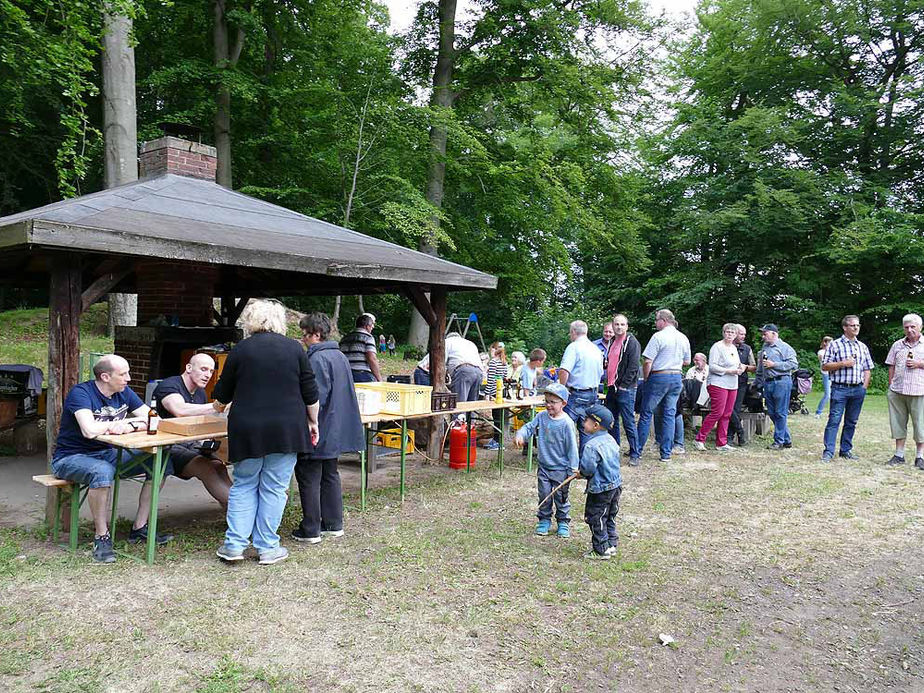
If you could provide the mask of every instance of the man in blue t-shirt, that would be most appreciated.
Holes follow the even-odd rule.
[[[89,485],[87,499],[94,520],[95,530],[93,557],[97,562],[110,563],[116,561],[108,526],[109,512],[109,490],[114,479],[118,452],[112,445],[95,440],[99,435],[117,435],[145,430],[148,408],[127,385],[131,381],[128,362],[120,356],[109,354],[101,358],[93,368],[94,380],[76,384],[67,395],[62,408],[60,427],[51,466],[55,477]],[[139,508],[129,539],[133,542],[146,540],[151,488],[149,477],[139,497]],[[172,538],[167,535],[157,535],[158,543],[164,543]],[[125,468],[124,474],[141,473],[143,469]],[[128,451],[130,455],[141,453]]]
[[[216,410],[213,405],[208,403],[205,389],[215,370],[215,361],[207,354],[199,353],[193,355],[181,375],[169,377],[160,381],[153,393],[158,412],[162,418],[204,415],[216,415]],[[170,447],[170,462],[175,476],[185,480],[196,478],[200,480],[210,495],[226,509],[231,483],[225,464],[203,448],[210,440],[193,443],[177,443]]]

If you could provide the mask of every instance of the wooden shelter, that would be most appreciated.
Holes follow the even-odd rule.
[[[156,343],[180,337],[201,340],[212,334],[226,339],[248,298],[273,296],[401,293],[407,297],[430,325],[430,350],[433,382],[438,390],[444,381],[444,341],[447,291],[496,289],[496,277],[448,261],[358,233],[219,186],[214,182],[215,148],[172,137],[164,137],[141,146],[141,180],[126,185],[64,201],[0,219],[0,283],[21,287],[49,287],[48,443],[51,454],[64,395],[79,379],[79,318],[82,312],[109,292],[138,293],[138,328],[121,328],[116,335],[116,352],[127,356],[137,380],[155,376]],[[178,319],[180,327],[151,326],[161,315]],[[213,311],[215,297],[221,298],[221,312]]]

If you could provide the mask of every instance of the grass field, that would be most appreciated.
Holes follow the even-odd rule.
[[[924,473],[909,466],[889,469],[881,464],[891,455],[883,398],[868,400],[856,435],[861,462],[820,463],[822,421],[803,416],[793,417],[795,448],[779,454],[766,450],[766,439],[736,453],[692,453],[663,466],[649,452],[640,468],[625,468],[619,555],[610,563],[586,561],[590,532],[582,522],[583,482],[572,491],[575,536],[567,540],[534,537],[535,480],[510,452],[504,476],[482,463],[471,476],[439,474],[412,485],[402,507],[393,492],[376,492],[366,513],[358,513],[355,498],[347,498],[346,536],[306,548],[287,541],[293,557],[279,566],[223,565],[213,556],[224,528],[221,516],[194,526],[172,526],[178,538],[151,569],[126,558],[109,567],[92,565],[85,552],[75,557],[44,542],[41,530],[0,530],[0,690],[7,691],[631,691],[924,691]],[[286,534],[295,524],[295,506],[282,523]],[[658,644],[661,632],[675,638],[671,647]]]

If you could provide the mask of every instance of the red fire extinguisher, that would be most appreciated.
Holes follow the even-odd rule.
[[[466,469],[466,452],[467,448],[466,439],[468,439],[470,446],[468,447],[469,453],[470,466],[474,468],[476,459],[476,433],[473,426],[471,429],[465,422],[455,421],[451,426],[449,434],[450,442],[449,466],[453,469]]]

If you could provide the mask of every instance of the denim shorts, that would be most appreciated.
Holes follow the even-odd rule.
[[[56,477],[82,484],[86,484],[91,488],[110,487],[115,476],[118,451],[115,447],[91,453],[78,453],[52,460],[51,468]],[[150,461],[145,451],[131,449],[125,449],[122,454],[123,462],[120,476],[124,478],[144,474],[147,480],[151,478]],[[168,462],[164,476],[172,474],[172,465]]]

